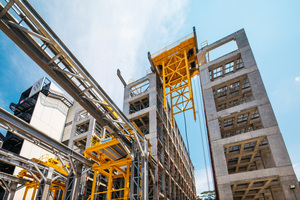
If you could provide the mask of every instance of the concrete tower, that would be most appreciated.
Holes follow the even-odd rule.
[[[124,114],[140,128],[143,133],[150,142],[151,146],[151,153],[157,164],[155,175],[157,182],[157,184],[153,192],[153,199],[170,199],[174,200],[181,199],[196,199],[196,191],[194,175],[194,168],[179,130],[175,122],[174,129],[171,124],[172,124],[170,107],[165,111],[163,107],[163,95],[162,86],[156,74],[151,73],[136,81],[131,83],[125,87],[124,98],[124,106],[123,108]]]
[[[244,30],[242,29],[222,39],[204,47],[198,52],[198,60],[202,65],[200,68],[200,73],[204,104],[208,130],[208,134],[216,186],[216,190],[220,199],[252,199],[289,200],[300,199],[300,194],[298,182],[296,177],[285,145],[269,100]],[[238,49],[213,60],[209,60],[209,52],[227,43],[236,43]]]

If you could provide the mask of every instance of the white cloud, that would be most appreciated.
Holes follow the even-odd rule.
[[[297,82],[300,82],[300,76],[299,76],[295,78],[296,83]]]
[[[201,192],[210,190],[214,190],[212,174],[212,172],[211,168],[206,169],[208,170],[209,182],[209,187],[211,188],[208,188],[208,184],[206,172],[205,168],[201,168],[203,169],[195,170],[195,177],[196,187],[197,195],[201,194]]]
[[[38,11],[56,33],[97,81],[118,105],[122,105],[123,93],[123,87],[116,75],[117,68],[120,68],[122,75],[127,82],[132,76],[136,80],[145,75],[150,65],[147,56],[148,51],[154,52],[166,46],[170,43],[185,35],[177,36],[178,33],[185,21],[188,0],[177,0],[173,1],[163,0],[147,0],[143,1],[135,0],[125,1],[121,0],[103,1],[94,1],[87,3],[82,3],[82,1],[77,0],[73,1],[54,1],[41,4],[41,2],[35,3]]]

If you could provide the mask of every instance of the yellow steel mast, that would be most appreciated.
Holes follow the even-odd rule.
[[[192,33],[188,35],[174,43],[155,53],[149,56],[150,61],[162,83],[163,87],[164,97],[164,107],[167,111],[167,97],[169,96],[173,124],[174,126],[174,115],[189,110],[193,110],[194,118],[196,121],[196,115],[194,103],[192,87],[191,78],[198,72],[197,51],[198,51],[196,33],[194,28]]]

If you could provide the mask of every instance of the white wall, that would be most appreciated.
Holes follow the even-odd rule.
[[[69,108],[63,103],[59,100],[48,97],[41,93],[40,92],[38,97],[30,123],[33,126],[54,139],[60,142],[64,128],[67,114]],[[47,154],[51,157],[55,157],[52,154],[33,144],[27,141],[24,141],[20,154],[22,156],[30,159],[34,158],[38,159]],[[17,200],[21,200],[25,191],[25,187],[16,192],[14,199]],[[30,200],[32,195],[33,189],[28,192],[26,200]],[[16,168],[13,175],[17,175],[22,168]],[[59,89],[54,87],[56,91],[58,90],[62,93]],[[54,84],[51,83],[51,89]]]
[[[66,125],[67,125],[64,130],[61,142],[65,141],[70,139],[71,135],[72,127],[73,123],[76,123],[73,121],[78,119],[74,119],[75,117],[75,112],[78,110],[82,110],[80,109],[84,110],[83,109],[78,102],[74,101],[74,105],[69,109],[66,121]]]

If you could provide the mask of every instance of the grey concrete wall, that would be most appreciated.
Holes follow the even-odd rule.
[[[158,161],[158,166],[156,170],[156,180],[158,180],[158,174],[161,174],[163,178],[162,179],[163,187],[166,187],[166,173],[170,177],[172,177],[172,174],[166,172],[166,167],[164,164],[165,160],[169,163],[171,158],[172,159],[174,170],[176,165],[178,170],[183,170],[189,173],[191,167],[193,170],[193,167],[182,138],[177,126],[177,125],[173,128],[171,125],[171,114],[168,106],[167,112],[164,111],[163,104],[163,97],[162,88],[159,88],[161,84],[157,82],[157,74],[148,74],[148,75],[132,83],[125,87],[124,96],[124,104],[123,106],[124,112],[130,120],[138,118],[143,115],[149,115],[149,134],[146,135],[146,138],[149,139],[151,146],[151,153],[154,159],[158,160],[158,155],[159,151],[163,156],[163,160],[162,167]],[[158,149],[158,128],[165,131],[162,132],[164,136],[168,137],[168,144],[172,144],[179,156],[182,161],[176,161],[182,163],[176,163],[174,157],[170,151],[167,157],[165,157],[164,149],[165,150],[169,151],[169,147],[163,144],[161,149]],[[146,95],[149,99],[149,107],[136,112],[129,115],[129,109],[130,103],[146,97]],[[195,185],[194,174],[192,171],[191,176],[192,181],[181,179],[183,184],[182,187],[187,188],[187,193],[181,193],[183,198],[177,197],[175,198],[181,199],[185,199],[185,195],[194,197],[192,196],[196,195],[191,191],[195,191]],[[132,97],[129,96],[130,90],[133,87],[146,80],[149,80],[149,90],[146,91],[136,96]],[[156,183],[157,196],[156,199],[158,199],[159,193],[158,183]],[[167,114],[166,115],[166,121],[163,120],[163,113]],[[178,175],[176,176],[184,176],[182,171],[180,175],[177,171]],[[169,185],[169,191],[172,191],[171,185]],[[176,183],[179,188],[180,182],[175,182]],[[160,114],[158,108],[158,106],[160,105]],[[168,195],[164,194],[165,198]],[[157,101],[161,101],[160,104]],[[192,186],[191,181],[193,184]]]
[[[299,197],[300,194],[299,187],[297,183],[295,174],[293,170],[289,156],[280,132],[272,107],[270,103],[261,77],[259,72],[251,49],[247,38],[244,29],[242,29],[201,49],[198,54],[198,61],[204,53],[216,48],[230,41],[237,41],[238,50],[216,59],[210,62],[203,64],[200,69],[200,76],[202,88],[206,117],[214,167],[219,195],[219,199],[233,199],[229,183],[244,180],[252,180],[256,177],[259,178],[272,176],[278,176],[280,181],[281,191],[276,188],[270,189],[274,200],[280,195],[280,199],[296,199],[293,192],[288,186],[294,183],[298,186],[295,191]],[[262,151],[262,161],[258,165],[258,170],[233,174],[228,174],[227,166],[224,151],[224,145],[252,139],[252,138],[266,136],[269,144],[269,149]],[[249,102],[239,105],[217,112],[212,89],[215,86],[246,74],[247,75],[253,96]],[[218,121],[219,117],[224,117],[257,106],[263,128],[255,131],[245,133],[227,138],[222,139]],[[240,54],[244,64],[244,68],[220,78],[211,81],[209,77],[209,67],[222,62],[237,55]]]

